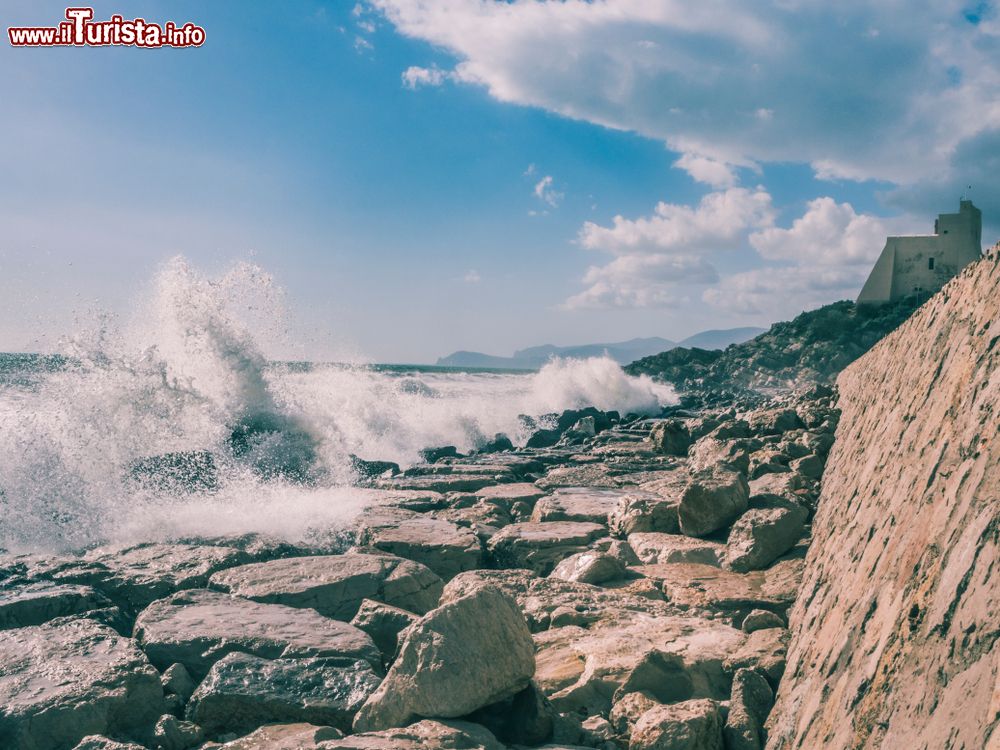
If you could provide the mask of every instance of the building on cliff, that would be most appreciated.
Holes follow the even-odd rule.
[[[877,304],[894,301],[916,293],[934,293],[969,264],[981,257],[982,213],[968,200],[961,200],[959,213],[939,215],[935,223],[934,234],[929,236],[913,236],[889,237],[857,300],[857,304]]]

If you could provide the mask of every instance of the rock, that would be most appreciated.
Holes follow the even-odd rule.
[[[89,611],[111,607],[111,602],[105,597],[90,586],[69,584],[57,584],[46,582],[36,582],[12,586],[0,590],[0,629],[39,625],[59,617],[81,614]]]
[[[625,566],[616,558],[608,554],[595,551],[585,551],[570,556],[562,560],[550,573],[550,577],[564,580],[597,585],[608,581],[622,578],[625,574]]]
[[[607,524],[609,513],[615,509],[624,493],[620,490],[607,490],[584,488],[560,488],[552,494],[539,499],[535,505],[531,520],[535,522],[558,521],[580,521]]]
[[[649,434],[649,439],[655,449],[662,454],[677,456],[686,456],[692,442],[691,435],[685,422],[679,419],[667,419],[655,424]]]
[[[629,750],[723,750],[722,721],[716,702],[709,700],[691,700],[664,706],[657,706],[646,713],[636,722],[630,738]]]
[[[747,480],[742,473],[721,467],[716,467],[695,473],[685,491],[678,509],[679,528],[683,534],[697,537],[704,536],[727,526],[738,518],[748,508],[749,490]]]
[[[771,509],[749,509],[733,524],[725,549],[724,560],[727,567],[740,573],[765,568],[793,547],[804,534],[806,513],[801,509],[775,508]]]
[[[404,725],[416,717],[452,718],[462,716],[515,694],[527,686],[535,670],[533,642],[523,616],[512,599],[491,586],[483,585],[464,596],[442,605],[408,629],[397,658],[384,681],[359,712],[354,723],[356,733]]]
[[[186,703],[194,692],[198,684],[196,684],[183,664],[175,663],[164,671],[160,679],[165,693],[177,695]]]
[[[479,453],[493,453],[509,451],[513,451],[515,447],[509,437],[503,433],[496,433],[492,439],[478,447]]]
[[[500,740],[506,743],[518,745],[540,745],[552,737],[555,719],[555,714],[545,697],[533,682],[528,687],[518,693],[511,698],[475,711],[466,719],[487,728]]]
[[[645,713],[660,704],[650,693],[644,691],[627,693],[618,698],[612,707],[608,717],[612,726],[617,733],[625,736],[629,736],[636,721]]]
[[[805,427],[797,412],[790,408],[761,409],[751,414],[748,421],[752,432],[763,435],[777,435]]]
[[[579,419],[567,430],[563,433],[562,440],[575,440],[579,441],[594,437],[597,433],[594,416],[587,416]]]
[[[398,649],[399,634],[419,619],[417,615],[402,609],[371,600],[364,600],[350,623],[369,635],[384,656],[383,662],[387,663],[392,660]]]
[[[515,503],[523,502],[533,507],[536,501],[546,493],[531,483],[522,482],[516,483],[495,485],[482,488],[475,493],[476,497],[486,502],[497,505],[510,513]]]
[[[679,532],[678,510],[680,503],[680,493],[675,497],[662,497],[646,493],[631,493],[620,498],[617,507],[608,515],[608,525],[611,535],[620,538],[625,538],[635,533],[667,533],[674,534]]]
[[[373,461],[362,459],[357,456],[352,454],[349,458],[351,466],[358,475],[364,479],[369,479],[377,477],[390,477],[400,473],[400,465],[394,462],[384,461]]]
[[[630,691],[622,687],[631,681],[645,689],[653,676],[667,674],[679,677],[676,667],[682,663],[683,684],[657,685],[656,690],[689,690],[689,693],[667,692],[662,694],[673,700],[701,697],[723,700],[729,697],[730,678],[723,669],[723,662],[729,654],[737,652],[748,636],[722,622],[699,618],[631,611],[617,613],[611,610],[587,627],[569,626],[553,628],[535,635],[537,667],[536,682],[558,712],[575,712],[606,715],[617,698]]]
[[[110,576],[97,586],[116,601],[136,611],[146,606],[153,601],[179,590],[204,587],[212,574],[220,570],[249,562],[247,553],[232,547],[186,544],[161,544],[148,543],[131,546],[113,546],[99,548],[85,554],[85,560],[103,565],[110,571]]]
[[[448,446],[426,448],[420,451],[421,456],[423,461],[427,463],[434,463],[439,461],[444,458],[460,458],[462,457],[455,446]]]
[[[438,721],[422,720],[403,728],[393,728],[381,731],[365,732],[341,739],[322,743],[323,750],[506,750],[485,727],[462,721]]]
[[[785,622],[781,617],[773,612],[767,610],[755,609],[750,612],[744,619],[740,627],[744,632],[749,633],[768,628],[781,628],[785,627]]]
[[[582,522],[527,522],[507,526],[491,538],[487,544],[487,548],[498,567],[517,568],[529,568],[539,575],[546,575],[564,558],[576,553],[584,551],[589,543],[605,533],[604,527],[596,523]]]
[[[202,743],[204,739],[204,732],[200,726],[188,721],[183,721],[172,715],[164,714],[157,722],[153,731],[153,743],[157,750],[186,750]]]
[[[393,491],[398,490],[403,490],[444,492],[475,492],[482,488],[494,485],[498,481],[496,473],[451,473],[449,474],[435,474],[400,476],[377,480],[374,485],[380,489]]]
[[[773,692],[765,679],[756,672],[746,669],[738,669],[734,676],[728,716],[723,731],[726,750],[764,750],[767,738],[764,727],[768,715],[773,705]]]
[[[214,663],[230,652],[240,651],[265,658],[330,656],[343,656],[364,659],[377,668],[381,666],[381,655],[368,635],[345,623],[327,618],[313,611],[274,604],[263,604],[208,590],[182,591],[149,605],[137,618],[133,635],[155,666],[164,668],[175,663],[182,663],[195,679],[203,678]]]
[[[611,743],[611,747],[615,747],[613,741],[615,738],[615,733],[613,728],[609,721],[600,715],[587,717],[581,724],[581,728],[583,737],[581,741],[590,747],[601,747],[606,743]]]
[[[675,563],[698,563],[719,566],[725,547],[721,544],[678,534],[652,533],[633,533],[628,536],[629,544],[642,564]]]
[[[526,443],[526,447],[530,449],[540,449],[554,446],[558,443],[562,436],[562,432],[557,429],[549,429],[543,428],[535,431],[529,438]]]
[[[320,747],[320,743],[331,740],[341,739],[344,735],[340,730],[332,727],[322,727],[304,723],[286,723],[264,726],[245,736],[218,746],[219,750],[313,750]],[[207,745],[202,748],[207,750]]]
[[[740,669],[751,669],[760,673],[765,677],[772,688],[776,688],[784,674],[789,634],[784,628],[769,628],[753,631],[742,646],[727,657],[724,664],[726,669],[734,673]]]
[[[186,717],[202,726],[211,737],[226,733],[246,734],[264,724],[283,722],[303,722],[349,730],[355,714],[379,685],[380,679],[366,661],[339,657],[327,658],[265,659],[241,653],[231,653],[215,663],[188,703]]]
[[[612,473],[611,467],[604,463],[599,462],[583,465],[559,466],[548,471],[545,476],[536,481],[536,486],[545,490],[550,490],[558,488],[577,488],[581,487],[596,488],[616,488],[632,484],[624,475]]]
[[[480,565],[482,554],[481,544],[475,533],[448,521],[432,518],[419,517],[401,521],[392,525],[380,528],[367,527],[359,533],[359,542],[395,555],[421,563],[446,581],[463,571],[475,569]]]
[[[348,621],[355,615],[363,599],[373,599],[421,614],[435,608],[444,585],[440,577],[422,564],[390,555],[348,553],[341,555],[288,558],[240,566],[214,574],[209,581],[210,587],[256,601],[312,609],[330,618]]]
[[[130,742],[121,742],[99,735],[89,735],[81,740],[72,750],[147,750],[141,745]]]
[[[749,472],[750,455],[760,447],[760,441],[746,440],[720,440],[707,436],[697,441],[689,451],[689,466],[694,471],[701,471],[718,466],[725,466],[744,473]]]
[[[107,627],[86,619],[69,619],[0,632],[0,747],[11,750],[35,750],[39,748],[70,748],[89,735],[136,736],[153,723],[162,712],[163,694],[158,675],[143,653],[131,642]]]
[[[794,460],[790,462],[790,468],[794,471],[810,479],[819,479],[823,474],[825,467],[825,462],[822,457],[811,454]]]

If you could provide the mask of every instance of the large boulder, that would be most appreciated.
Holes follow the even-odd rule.
[[[373,599],[421,614],[436,607],[444,584],[439,576],[422,564],[391,555],[347,553],[342,555],[298,557],[245,565],[215,573],[209,581],[211,587],[259,602],[282,604],[289,606],[314,609],[327,617],[348,621],[355,615],[364,599]]]
[[[710,700],[692,700],[668,705],[658,706],[645,713],[635,724],[630,739],[629,750],[723,750],[722,719],[716,703]]]
[[[368,600],[364,600],[351,622],[352,625],[367,633],[373,640],[383,655],[385,663],[391,661],[398,649],[399,634],[419,619],[417,615],[408,611],[379,602]]]
[[[426,517],[414,517],[383,526],[365,526],[359,535],[359,543],[423,564],[446,581],[461,572],[477,568],[481,562],[482,550],[479,539],[474,532],[446,520]]]
[[[334,727],[320,726],[305,723],[283,723],[263,726],[249,734],[221,745],[206,744],[203,749],[216,748],[220,750],[315,750],[326,745],[319,745],[325,742],[342,738],[344,733]]]
[[[735,571],[742,572],[765,568],[792,548],[802,536],[805,530],[806,511],[797,507],[756,508],[747,511],[733,525],[726,545],[724,557],[726,566]]]
[[[720,466],[694,473],[685,490],[678,509],[679,526],[682,533],[690,536],[701,537],[728,526],[747,510],[749,497],[749,486],[743,473]]]
[[[663,496],[650,493],[630,493],[620,498],[617,507],[608,515],[608,525],[610,533],[617,538],[626,538],[633,533],[667,533],[674,534],[679,532],[678,508],[680,504],[681,493],[677,492],[676,496]]]
[[[596,585],[624,577],[626,570],[622,562],[612,555],[594,550],[590,550],[574,554],[558,563],[550,575],[550,577],[569,581]]]
[[[199,725],[211,736],[227,733],[244,734],[270,722],[303,722],[349,730],[355,714],[380,683],[380,679],[366,661],[340,657],[268,660],[242,653],[231,653],[214,664],[189,701],[186,712],[187,718]]]
[[[0,629],[39,625],[59,617],[81,614],[89,611],[111,607],[111,602],[105,597],[90,586],[44,582],[33,582],[13,586],[0,590]]]
[[[676,456],[685,456],[692,442],[692,438],[687,425],[682,419],[668,419],[656,423],[650,431],[649,439],[653,446],[659,453]]]
[[[11,750],[68,750],[89,735],[105,734],[133,737],[152,724],[163,712],[163,693],[158,674],[142,652],[130,641],[107,627],[87,619],[73,619],[0,632],[0,747]]]
[[[553,521],[540,523],[532,522],[513,524],[504,528],[490,539],[487,546],[497,566],[508,568],[530,568],[539,575],[547,575],[563,558],[585,550],[590,543],[606,532],[603,525],[587,522]]]
[[[135,623],[134,637],[156,667],[164,669],[175,663],[182,663],[195,679],[202,679],[214,663],[230,652],[239,651],[267,658],[341,656],[364,659],[377,668],[381,666],[381,656],[370,636],[351,625],[325,617],[312,610],[295,608],[274,604],[263,604],[208,590],[182,591],[153,603],[140,614]]]
[[[398,656],[384,681],[359,712],[353,725],[356,732],[374,731],[405,725],[416,717],[447,718],[459,717],[511,696],[527,687],[535,669],[534,646],[524,617],[513,600],[494,587],[483,585],[431,612],[407,630]]]
[[[462,721],[440,721],[422,720],[403,728],[391,728],[380,731],[370,731],[323,743],[322,750],[505,750],[504,746],[486,729],[479,725]]]

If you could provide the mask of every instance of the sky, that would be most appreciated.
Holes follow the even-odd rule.
[[[178,254],[209,275],[242,261],[257,263],[283,288],[289,324],[265,344],[271,355],[332,359],[349,350],[380,362],[430,362],[459,348],[505,355],[522,346],[620,341],[644,335],[678,339],[705,329],[768,324],[832,301],[855,297],[888,234],[928,234],[938,213],[955,211],[963,193],[984,210],[984,243],[1000,239],[1000,16],[992,2],[783,0],[772,3],[652,1],[371,0],[367,2],[131,2],[93,4],[97,21],[115,15],[202,25],[207,41],[198,48],[0,48],[0,351],[49,351],[98,313],[128,317],[159,267]],[[65,4],[3,0],[2,26],[53,25],[64,19]]]

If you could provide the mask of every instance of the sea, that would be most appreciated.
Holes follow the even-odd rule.
[[[99,320],[66,334],[55,354],[0,354],[0,549],[13,553],[77,550],[104,544],[261,533],[296,542],[314,539],[348,524],[366,502],[354,457],[408,466],[421,461],[421,449],[450,445],[462,452],[473,451],[502,432],[520,446],[552,413],[589,406],[626,413],[654,414],[677,399],[669,386],[626,374],[611,358],[554,359],[536,372],[465,370],[429,366],[375,364],[356,357],[338,362],[276,361],[265,356],[262,339],[273,341],[274,331],[259,331],[276,296],[272,278],[259,267],[242,263],[216,276],[203,275],[179,257],[165,264],[149,284],[132,314],[122,321]]]

